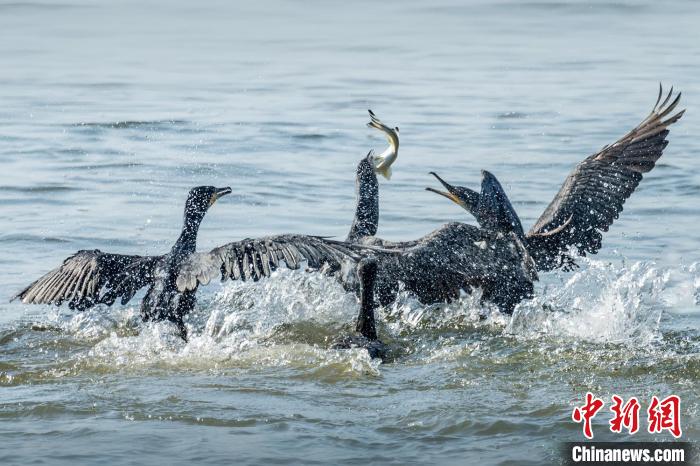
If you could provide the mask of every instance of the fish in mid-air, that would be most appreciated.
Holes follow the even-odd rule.
[[[372,111],[368,110],[371,120],[366,126],[374,128],[382,132],[387,139],[389,145],[381,154],[373,156],[373,160],[375,171],[383,176],[388,180],[391,178],[392,173],[391,166],[396,160],[398,155],[399,141],[399,127],[391,128],[380,121]]]

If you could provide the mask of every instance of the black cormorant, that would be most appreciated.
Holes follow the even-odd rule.
[[[368,110],[371,120],[367,126],[378,130],[384,134],[390,146],[377,157],[372,149],[359,163],[356,170],[356,209],[354,218],[346,241],[350,242],[367,244],[381,242],[381,240],[375,237],[378,228],[379,216],[379,186],[376,173],[381,173],[388,179],[391,175],[391,165],[396,161],[399,146],[398,127],[391,128],[380,121],[372,111]]]
[[[602,232],[606,232],[623,209],[623,204],[636,188],[644,174],[652,170],[667,144],[668,127],[682,117],[684,110],[669,116],[680,102],[681,93],[672,99],[673,87],[661,103],[663,93],[660,86],[657,100],[650,114],[636,127],[617,141],[583,160],[568,176],[556,196],[526,235],[520,220],[498,180],[489,171],[482,171],[481,193],[463,187],[450,185],[436,174],[431,172],[446,188],[447,192],[426,188],[450,199],[474,215],[480,226],[486,229],[515,234],[525,245],[536,263],[538,270],[565,269],[576,267],[573,258],[568,254],[569,248],[574,248],[579,255],[594,254],[601,248]]]
[[[197,232],[207,211],[220,196],[231,193],[231,189],[202,186],[190,190],[185,206],[184,222],[180,236],[167,254],[155,256],[122,255],[93,250],[82,250],[64,260],[62,265],[43,276],[16,295],[23,303],[60,305],[67,302],[71,309],[84,310],[98,304],[112,305],[119,298],[124,305],[142,288],[149,287],[141,305],[141,315],[144,320],[168,320],[176,324],[182,337],[186,340],[186,329],[183,319],[194,307],[198,285],[206,285],[215,277],[256,281],[264,276],[268,276],[283,262],[288,268],[297,269],[303,262],[312,270],[325,269],[338,270],[344,263],[356,263],[361,257],[343,243],[312,236],[298,235],[280,235],[229,243],[205,253],[196,252]]]

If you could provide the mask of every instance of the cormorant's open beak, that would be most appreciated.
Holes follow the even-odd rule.
[[[217,189],[213,194],[210,200],[210,206],[214,204],[219,198],[225,195],[232,193],[232,189],[229,187],[226,187],[222,188],[217,188]]]
[[[456,192],[455,188],[444,180],[434,172],[430,172],[447,190],[447,192],[441,191],[430,187],[424,188],[428,191],[430,191],[445,197],[449,199],[464,208],[466,208],[465,201],[460,198]]]

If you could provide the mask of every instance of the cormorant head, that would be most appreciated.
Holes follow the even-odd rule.
[[[217,199],[232,192],[230,187],[219,188],[212,186],[199,186],[190,190],[186,203],[185,212],[186,217],[202,218],[208,209],[215,203]]]
[[[459,186],[453,186],[445,181],[434,172],[430,172],[447,190],[447,192],[428,187],[426,190],[439,194],[451,200],[472,214],[476,216],[476,212],[479,201],[479,193],[468,188]]]
[[[490,172],[486,170],[481,170],[482,179],[481,184],[480,200],[483,205],[481,208],[486,209],[491,208],[491,210],[496,210],[498,205],[504,201],[508,202],[507,197],[503,188],[497,178]]]
[[[180,237],[173,247],[173,252],[178,254],[195,252],[196,247],[196,240],[199,227],[208,209],[222,196],[232,192],[231,187],[218,188],[211,186],[199,186],[190,190],[185,206],[184,219],[184,223]]]

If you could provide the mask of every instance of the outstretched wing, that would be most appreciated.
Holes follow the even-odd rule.
[[[59,306],[66,301],[71,309],[83,310],[101,303],[111,305],[117,298],[121,298],[122,304],[126,304],[137,291],[151,282],[156,265],[163,256],[147,256],[125,255],[105,253],[99,250],[82,250],[64,260],[63,264],[37,280],[11,299],[18,299],[27,304],[53,304]]]
[[[218,247],[207,253],[195,253],[182,264],[176,282],[179,291],[194,290],[199,284],[206,285],[214,278],[257,281],[261,278],[270,276],[282,263],[291,269],[298,269],[304,261],[309,269],[318,270],[329,268],[333,271],[338,270],[346,263],[356,263],[360,258],[359,253],[354,251],[348,243],[326,239],[322,237],[301,235],[281,235],[255,239],[247,239]]]
[[[566,256],[566,251],[573,245],[581,255],[596,253],[601,246],[602,232],[606,232],[623,209],[623,204],[636,188],[644,174],[652,170],[667,144],[668,127],[680,119],[685,110],[669,116],[680,102],[681,93],[672,99],[673,87],[661,103],[662,91],[660,86],[658,99],[651,113],[635,128],[617,141],[582,161],[569,175],[558,193],[527,235],[528,246],[541,271],[572,263]]]

